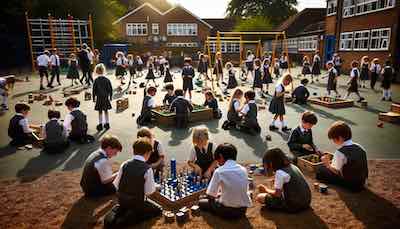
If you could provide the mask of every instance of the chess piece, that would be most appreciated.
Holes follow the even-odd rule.
[[[319,183],[315,182],[313,185],[315,190],[319,190]]]
[[[174,215],[175,217],[174,213],[173,213],[170,211],[165,211],[164,214],[164,219],[165,223],[173,223],[175,219]]]
[[[325,194],[327,194],[328,190],[328,186],[324,184],[319,184],[319,189],[320,193]]]
[[[191,215],[194,216],[200,216],[200,209],[198,205],[193,205],[191,208]]]

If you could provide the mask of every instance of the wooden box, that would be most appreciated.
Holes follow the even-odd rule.
[[[129,99],[127,98],[121,98],[123,99],[118,99],[116,103],[117,105],[116,109],[117,113],[119,113],[129,108]]]
[[[42,135],[42,128],[44,127],[37,127],[39,128],[34,128],[34,132],[33,130],[32,135],[34,139],[33,145],[38,148],[42,148],[43,147],[44,139]]]
[[[89,92],[85,92],[84,95],[84,100],[86,101],[90,101],[92,98],[92,94]]]
[[[46,99],[48,97],[46,95],[39,93],[41,94],[36,94],[32,97],[34,97],[34,100],[38,101],[42,101]]]
[[[382,121],[383,121],[396,124],[400,124],[400,113],[390,112],[386,112],[388,113],[379,113],[379,120]]]
[[[179,199],[175,201],[171,201],[171,200],[165,197],[158,191],[155,192],[151,197],[152,200],[156,202],[162,206],[164,210],[175,211],[177,211],[183,207],[188,206],[192,206],[192,205],[197,203],[199,199],[200,196],[205,194],[206,193],[206,189],[204,189],[199,191],[195,192],[188,196]]]
[[[158,124],[169,126],[175,125],[175,118],[176,114],[174,113],[169,112],[169,108],[161,107],[157,107],[154,109],[152,109],[152,113],[154,118]],[[193,105],[194,109],[190,115],[189,120],[191,122],[199,122],[211,120],[213,119],[213,110],[210,108],[205,107],[198,105]]]
[[[316,154],[313,154],[304,156],[298,158],[297,164],[300,169],[304,172],[315,173],[317,168],[323,164],[320,159],[320,157]],[[333,155],[330,154],[329,155],[332,159]]]
[[[313,104],[321,105],[322,106],[335,109],[342,108],[352,107],[354,105],[354,101],[350,100],[346,100],[338,98],[335,98],[326,96],[323,96],[319,97],[314,97],[309,99],[308,101],[309,101]]]

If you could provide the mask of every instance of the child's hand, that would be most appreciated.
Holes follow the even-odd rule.
[[[330,164],[330,156],[329,155],[325,155],[321,157],[321,160],[326,167],[328,167]]]
[[[204,174],[203,176],[206,178],[211,178],[211,174],[213,173],[209,170],[207,170]]]
[[[202,176],[202,170],[199,166],[195,164],[194,167],[194,172],[200,176]]]
[[[308,144],[303,144],[302,147],[308,151],[313,151],[314,149]]]

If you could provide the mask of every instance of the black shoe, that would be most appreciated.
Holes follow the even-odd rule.
[[[55,87],[51,85],[47,85],[48,88],[53,88]]]
[[[102,131],[103,129],[103,128],[102,124],[98,124],[96,128],[98,132],[99,131]]]
[[[366,100],[362,97],[360,97],[360,98],[357,102],[359,103],[363,101],[364,100]]]
[[[392,100],[391,96],[388,100],[388,101],[392,101]]]
[[[133,84],[137,84],[137,82],[133,80],[132,82]]]
[[[111,128],[110,127],[109,123],[105,123],[107,124],[104,124],[104,128],[107,130]]]
[[[279,129],[275,126],[274,125],[270,125],[269,128],[270,131],[274,131]]]
[[[43,90],[46,89],[42,86],[40,86],[40,90]]]
[[[270,135],[266,135],[266,138],[265,136],[266,141],[271,141],[272,139]]]
[[[282,128],[283,133],[284,132],[288,132],[291,131],[291,128],[289,128],[285,126],[285,127]]]
[[[381,97],[383,98],[380,100],[385,101],[386,100],[385,97]]]

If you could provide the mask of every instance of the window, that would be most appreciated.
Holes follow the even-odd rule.
[[[393,8],[395,4],[395,0],[344,0],[343,7],[343,17],[348,17],[356,15],[360,15],[377,11]],[[329,4],[328,6],[328,11],[329,9]]]
[[[381,29],[377,29],[371,30],[371,37],[370,46],[370,50],[387,50],[389,49],[390,41],[390,34],[391,30],[388,28],[385,28]]]
[[[298,39],[296,38],[291,38],[287,40],[287,44],[289,49],[297,49],[298,47],[297,43]]]
[[[349,17],[354,15],[355,13],[356,3],[355,1],[357,0],[344,0],[343,5],[343,17]]]
[[[340,38],[340,50],[352,50],[353,46],[353,32],[347,32],[345,33],[341,33]]]
[[[199,46],[197,42],[180,43],[176,42],[170,42],[172,43],[167,43],[166,46],[169,47],[197,47]]]
[[[129,36],[143,36],[147,35],[147,24],[143,23],[127,23],[126,26],[126,34]]]
[[[306,37],[302,37],[298,38],[298,50],[303,51],[312,51],[317,50],[318,46],[318,36],[308,36]]]
[[[369,46],[369,37],[370,31],[368,30],[364,31],[360,31],[354,32],[354,46],[353,50],[358,50],[356,51],[364,50],[368,50]]]
[[[327,16],[335,15],[337,11],[337,0],[328,0],[327,5]]]
[[[168,24],[167,25],[167,34],[170,36],[197,36],[197,24],[174,23],[170,23]]]
[[[157,35],[159,34],[159,24],[157,23],[153,23],[152,26],[152,34]]]
[[[221,42],[221,52],[224,53],[240,53],[240,43],[233,43]],[[209,44],[210,46],[210,51],[211,53],[215,53],[216,51],[216,44],[217,43],[213,42]]]

